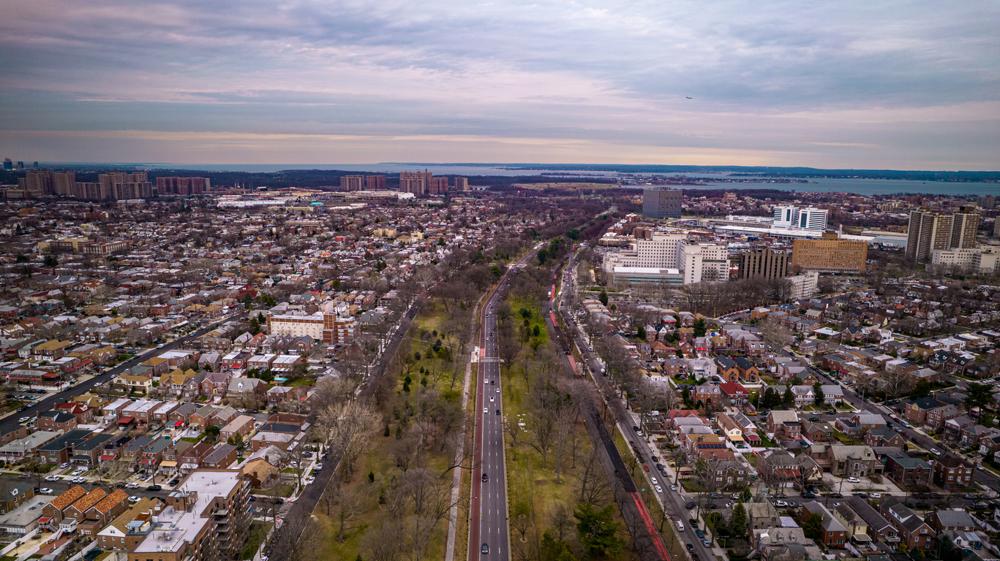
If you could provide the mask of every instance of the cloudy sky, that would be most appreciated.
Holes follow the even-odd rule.
[[[31,0],[3,2],[0,24],[0,155],[22,160],[205,163],[363,163],[393,161],[452,162],[549,162],[796,165],[914,169],[1000,169],[1000,1],[974,0],[956,2],[642,1],[539,0],[535,1],[225,1],[136,2]]]

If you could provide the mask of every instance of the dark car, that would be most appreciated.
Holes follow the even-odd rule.
[[[483,543],[481,546],[481,554],[485,555],[490,553],[489,552],[489,547],[487,543]]]
[[[699,529],[695,529],[695,534],[699,539],[703,539],[705,538],[705,534],[703,530]]]
[[[685,547],[690,551],[694,549],[694,545],[691,543],[687,543],[686,542]]]
[[[689,510],[693,509],[696,507],[696,503],[693,501],[689,501],[685,504],[685,508]]]
[[[498,408],[497,410],[496,408],[495,413],[497,416],[501,415],[501,412]]]
[[[158,484],[154,484],[147,487],[146,488],[147,491],[149,491],[153,492],[162,490],[162,486]]]
[[[488,481],[488,475],[487,473],[483,473],[481,478],[483,483],[489,482]]]

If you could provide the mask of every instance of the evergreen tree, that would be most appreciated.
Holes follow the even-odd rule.
[[[818,381],[813,384],[814,400],[814,404],[818,407],[822,407],[825,402],[825,397],[824,393],[822,389],[822,384]]]

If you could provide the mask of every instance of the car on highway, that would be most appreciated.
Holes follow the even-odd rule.
[[[682,521],[678,520],[676,522],[676,526],[679,531],[684,531],[684,525]]]
[[[655,489],[657,493],[663,493],[663,488],[659,485],[655,485]]]
[[[494,402],[495,400],[494,396],[490,396],[490,402]]]
[[[483,543],[481,546],[481,554],[484,555],[488,555],[490,550],[489,551],[489,547],[487,543]]]
[[[487,473],[483,473],[481,478],[483,483],[487,483],[488,481],[488,475]]]
[[[685,546],[688,551],[692,551],[694,548],[694,544],[690,543],[685,543]]]

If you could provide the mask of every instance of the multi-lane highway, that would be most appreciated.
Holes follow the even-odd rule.
[[[475,415],[476,419],[473,440],[472,489],[470,503],[468,560],[476,559],[505,561],[510,559],[508,512],[504,444],[504,427],[496,319],[497,309],[506,294],[510,271],[522,265],[536,254],[533,250],[523,257],[504,274],[488,297],[480,313],[480,345],[476,380],[477,385]]]

